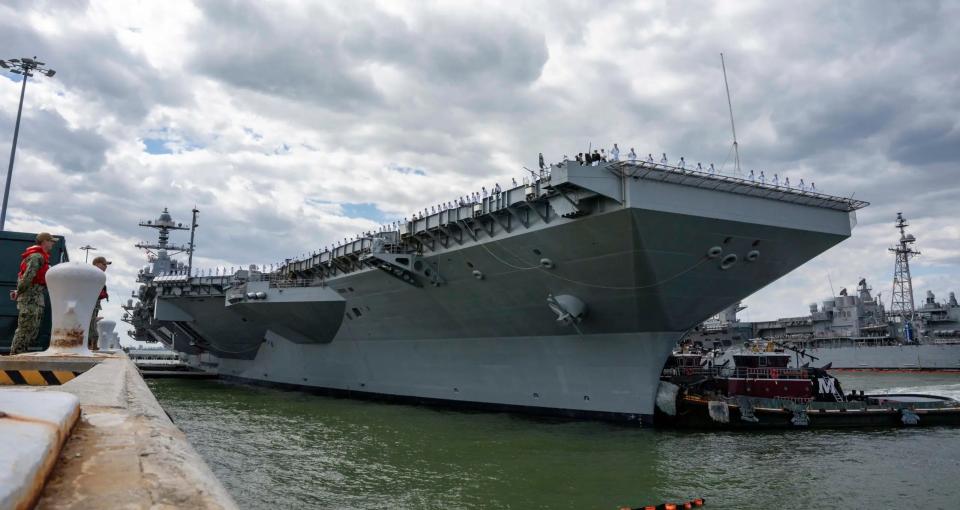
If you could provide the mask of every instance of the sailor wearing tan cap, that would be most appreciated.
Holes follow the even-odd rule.
[[[36,244],[30,247],[22,254],[17,286],[16,290],[10,292],[10,297],[17,302],[18,314],[18,324],[10,350],[11,355],[27,351],[30,345],[36,338],[39,332],[45,308],[43,290],[46,286],[45,276],[49,266],[49,258],[50,252],[59,239],[46,232],[41,232],[36,237]]]
[[[106,285],[101,290],[92,315],[89,328],[89,344],[91,350],[99,350],[99,335],[96,327],[96,323],[103,318],[98,316],[102,308],[101,303],[102,300],[109,300]],[[92,264],[104,272],[108,269],[107,266],[113,263],[101,255],[93,259]]]

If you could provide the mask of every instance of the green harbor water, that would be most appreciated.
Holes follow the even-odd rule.
[[[241,506],[246,509],[310,508],[354,509],[607,509],[705,497],[708,509],[905,508],[960,509],[960,428],[744,433],[677,432],[613,425],[597,422],[544,420],[502,413],[469,412],[341,399],[222,382],[162,379],[148,381],[157,398]],[[960,397],[960,374],[909,374],[845,373],[838,375],[845,389],[915,391]]]

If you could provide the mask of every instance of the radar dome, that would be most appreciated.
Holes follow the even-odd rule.
[[[167,209],[165,208],[156,221],[156,224],[162,225],[173,226],[174,224],[172,217],[169,213]]]

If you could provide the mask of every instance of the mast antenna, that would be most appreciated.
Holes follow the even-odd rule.
[[[888,249],[896,255],[890,313],[899,318],[901,323],[912,322],[915,318],[915,312],[911,274],[909,266],[909,259],[921,254],[912,247],[916,240],[915,236],[906,233],[907,223],[901,212],[898,212],[895,227],[901,233],[897,245]]]
[[[741,175],[739,152],[738,151],[738,143],[735,129],[734,118],[732,109],[732,105],[727,76],[725,68],[725,63],[722,51],[720,54],[725,87],[728,103],[733,139],[733,147],[735,155],[735,167],[736,175]]]

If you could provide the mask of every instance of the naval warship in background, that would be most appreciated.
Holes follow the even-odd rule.
[[[909,260],[920,253],[912,248],[917,238],[906,232],[907,222],[899,212],[895,225],[900,234],[897,244],[889,250],[896,256],[890,312],[884,307],[879,294],[875,297],[865,278],[860,278],[855,295],[848,295],[847,288],[841,289],[839,295],[809,306],[810,315],[782,318],[770,321],[748,322],[738,320],[736,314],[744,309],[738,302],[694,329],[681,341],[681,345],[725,351],[721,358],[731,358],[742,351],[739,347],[745,344],[749,350],[773,341],[793,351],[799,351],[808,355],[803,360],[813,360],[817,366],[828,365],[833,369],[918,370],[960,370],[960,306],[953,291],[945,303],[938,302],[933,292],[928,290],[924,304],[918,308],[914,307],[913,288]]]
[[[142,225],[160,230],[160,243],[148,246],[151,264],[140,272],[137,300],[128,302],[126,318],[137,341],[157,341],[184,354],[192,365],[218,371],[220,377],[357,396],[392,397],[418,402],[459,403],[477,407],[644,422],[651,420],[661,370],[674,345],[690,328],[782,276],[850,236],[861,201],[660,164],[618,161],[589,166],[566,161],[549,167],[523,184],[435,211],[267,270],[253,266],[224,275],[192,270],[193,245],[170,246],[169,231],[189,228],[173,222],[168,212]],[[170,258],[173,251],[189,252],[192,261],[184,264]]]

